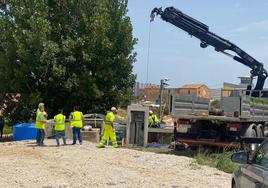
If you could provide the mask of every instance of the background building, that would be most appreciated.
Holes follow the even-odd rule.
[[[211,98],[211,94],[209,88],[204,84],[187,84],[182,87],[177,89],[176,88],[177,93],[184,95],[188,95],[198,97],[209,98],[209,99]]]
[[[140,95],[139,99],[142,100],[147,101],[151,101],[157,103],[159,102],[160,89],[159,85],[158,87],[148,87],[140,89]],[[163,101],[164,103],[168,103],[170,94],[171,94],[172,89],[170,88],[165,88],[163,91]]]
[[[210,89],[211,99],[220,101],[221,99],[221,88],[217,89]]]

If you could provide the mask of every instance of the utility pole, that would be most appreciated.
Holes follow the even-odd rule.
[[[165,88],[166,87],[170,85],[167,83],[169,80],[168,78],[164,78],[166,79],[161,79],[160,82],[160,101],[159,116],[160,122],[162,121],[163,111],[163,92]]]

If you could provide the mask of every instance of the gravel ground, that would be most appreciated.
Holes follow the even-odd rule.
[[[96,148],[95,144],[87,142],[83,143],[83,145],[55,147],[55,140],[46,140],[46,146],[42,147],[36,147],[34,142],[24,142],[2,143],[0,145],[1,150],[0,161],[1,168],[0,173],[0,188],[19,187],[35,188],[33,187],[52,188],[101,187],[142,187],[147,188],[151,187],[192,188],[207,188],[211,187],[220,188],[225,188],[230,187],[231,175],[212,168],[195,164],[191,158],[164,154],[158,154],[149,152],[145,152],[121,148],[115,149],[110,147],[103,149]]]

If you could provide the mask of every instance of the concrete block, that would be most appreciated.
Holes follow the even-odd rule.
[[[94,129],[91,131],[82,131],[83,140],[89,141],[94,143],[98,143],[100,140],[100,129]]]

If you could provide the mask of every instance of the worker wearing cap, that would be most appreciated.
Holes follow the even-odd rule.
[[[37,135],[36,139],[37,145],[42,146],[40,145],[44,145],[44,140],[46,135],[45,130],[45,128],[47,120],[47,116],[48,116],[46,112],[45,111],[45,107],[44,103],[39,103],[38,108],[36,114],[36,121]]]
[[[149,127],[158,127],[159,121],[157,117],[153,112],[151,109],[149,112]]]
[[[115,148],[119,147],[118,146],[116,139],[116,134],[114,128],[114,123],[116,120],[116,116],[117,110],[114,106],[113,108],[112,106],[111,111],[108,112],[105,118],[105,123],[104,132],[101,140],[99,144],[98,145],[99,148],[104,148],[105,146],[105,144],[109,138],[112,143],[112,146]]]
[[[66,116],[63,115],[63,111],[64,110],[60,109],[59,108],[58,113],[55,117],[54,115],[54,126],[56,138],[57,146],[60,146],[59,139],[61,137],[62,137],[64,145],[66,145],[65,127],[65,124]]]
[[[70,119],[70,125],[72,129],[73,133],[73,143],[71,144],[75,145],[77,140],[77,136],[80,144],[81,146],[82,144],[82,137],[81,130],[83,126],[83,116],[82,112],[78,111],[78,107],[74,107],[74,113],[73,111],[70,115],[69,121]]]

